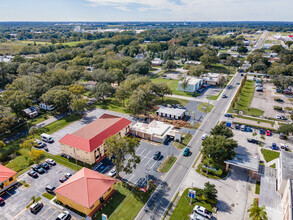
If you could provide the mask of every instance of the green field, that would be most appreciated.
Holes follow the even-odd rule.
[[[279,158],[280,153],[278,152],[273,151],[264,149],[261,150],[261,151],[263,155],[266,162],[269,162],[275,159]]]
[[[206,103],[200,103],[197,105],[197,109],[202,112],[208,113],[208,112],[212,111],[212,110],[214,106],[212,104]]]
[[[189,218],[189,216],[187,215],[191,214],[194,207],[196,205],[202,206],[211,211],[215,203],[211,203],[207,201],[205,201],[200,198],[196,197],[196,199],[193,199],[192,203],[190,205],[190,198],[188,198],[188,194],[189,188],[187,188],[183,193],[174,210],[170,217],[170,220],[188,220]],[[195,187],[194,190],[197,190]]]

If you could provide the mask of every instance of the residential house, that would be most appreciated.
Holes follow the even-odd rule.
[[[86,214],[87,216],[92,217],[94,213],[96,213],[111,196],[115,192],[114,185],[116,182],[116,180],[112,178],[99,173],[93,170],[84,167],[76,173],[65,182],[58,187],[54,190],[57,200],[70,207],[78,211]]]
[[[116,134],[123,136],[130,131],[131,121],[125,118],[109,114],[103,114],[100,118],[80,129],[72,134],[67,134],[59,141],[60,145],[60,151],[65,154],[80,161],[84,162],[88,164],[92,164],[101,160],[107,155],[104,148],[104,142],[107,138]]]
[[[153,120],[152,122],[148,124],[139,122],[132,126],[130,130],[130,133],[135,136],[149,140],[157,142],[162,143],[169,137],[174,137],[175,140],[175,134],[180,134],[178,130],[175,130],[173,125],[168,124],[159,121]]]
[[[159,58],[155,58],[151,61],[151,65],[154,66],[161,66],[163,64],[163,60],[162,60]]]
[[[165,107],[161,106],[156,112],[157,115],[163,117],[167,117],[165,118],[180,120],[184,119],[186,115],[186,111],[185,109],[173,108]]]
[[[39,112],[40,111],[38,107],[34,106],[33,106],[31,107],[30,107],[26,109],[23,110],[24,115],[28,118],[33,118],[37,116],[38,116]]]
[[[87,81],[85,87],[86,85],[86,88],[90,90],[94,88],[97,83],[96,81]]]
[[[138,59],[144,59],[145,57],[146,56],[142,53],[140,54],[138,54],[133,58]]]
[[[50,111],[54,110],[55,107],[53,105],[49,105],[45,103],[40,103],[39,105],[41,109]]]
[[[0,164],[0,193],[1,193],[6,190],[12,186],[17,183],[16,174],[18,173]]]
[[[194,77],[188,77],[190,76],[186,77],[188,81],[188,82],[185,89],[182,86],[182,81],[179,81],[178,84],[178,89],[179,91],[190,92],[192,93],[198,91],[196,90],[200,89],[204,82],[203,79],[196,78]]]

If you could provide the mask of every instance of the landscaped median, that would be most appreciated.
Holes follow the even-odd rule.
[[[204,103],[199,103],[197,106],[197,108],[199,111],[207,113],[212,111],[212,110],[214,106],[212,104],[206,103],[202,102]]]
[[[192,139],[192,135],[190,134],[185,133],[183,134],[182,135],[181,140],[180,142],[176,141],[173,142],[173,144],[176,148],[181,149],[182,149],[187,146],[191,139]]]
[[[176,161],[177,159],[177,157],[173,156],[168,156],[165,160],[160,166],[158,169],[159,172],[168,172]]]
[[[261,150],[261,151],[263,155],[266,162],[269,162],[275,159],[279,158],[280,153],[275,151],[264,149]]]

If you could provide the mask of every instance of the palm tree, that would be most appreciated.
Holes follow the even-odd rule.
[[[181,77],[180,81],[181,79],[181,87],[182,87],[184,91],[184,93],[187,87],[189,82],[189,78],[185,77],[187,76],[185,75],[182,77]]]
[[[250,218],[254,220],[268,220],[267,214],[265,210],[265,206],[263,206],[259,207],[258,203],[258,199],[255,198],[253,202],[253,205],[252,203],[249,210],[248,208],[249,216]]]

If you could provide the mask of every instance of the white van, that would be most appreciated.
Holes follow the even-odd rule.
[[[48,143],[54,142],[54,140],[51,135],[44,133],[42,134],[41,135],[41,139],[46,142],[50,142]]]

